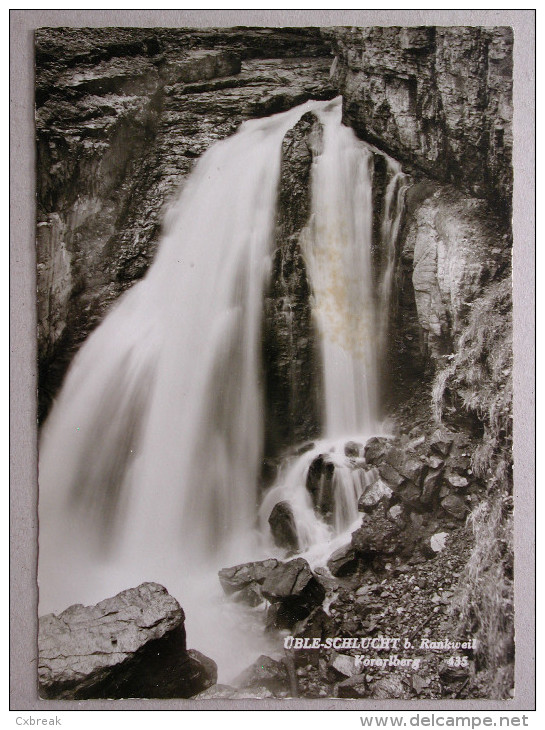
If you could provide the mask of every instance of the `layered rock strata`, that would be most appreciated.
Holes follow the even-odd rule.
[[[344,98],[344,120],[363,138],[375,143],[396,158],[425,172],[434,178],[453,183],[477,196],[493,200],[510,209],[512,189],[512,54],[513,36],[511,28],[449,27],[370,27],[325,29],[324,33],[332,44],[336,58],[333,78]]]

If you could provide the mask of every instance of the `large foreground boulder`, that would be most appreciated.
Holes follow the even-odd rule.
[[[196,651],[186,649],[185,618],[182,608],[163,586],[153,583],[145,583],[135,588],[126,590],[93,606],[73,605],[59,615],[49,614],[39,619],[39,674],[40,694],[44,699],[143,698],[188,698],[216,683],[217,667],[213,661]]]

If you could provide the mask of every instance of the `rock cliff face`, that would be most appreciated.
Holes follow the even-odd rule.
[[[488,284],[501,278],[510,270],[510,242],[508,234],[484,200],[470,197],[453,188],[436,186],[434,190],[420,203],[408,220],[402,253],[402,257],[412,270],[412,281],[418,318],[422,332],[426,354],[436,360],[453,352],[474,300],[482,294]]]
[[[322,152],[322,126],[314,114],[308,112],[285,136],[282,148],[281,174],[276,229],[276,247],[272,259],[271,285],[265,299],[263,330],[263,365],[266,387],[266,456],[275,456],[282,449],[318,436],[322,424],[321,404],[320,350],[311,311],[311,290],[299,241],[299,235],[308,221],[311,201],[310,176],[313,158]]]
[[[435,179],[452,182],[477,196],[494,200],[509,210],[512,190],[511,154],[512,150],[512,30],[508,28],[452,27],[372,27],[368,28],[337,28],[323,31],[332,43],[336,57],[333,78],[344,98],[344,119],[362,138],[373,142],[396,158],[425,172]]]
[[[317,29],[107,29],[43,29],[36,32],[36,99],[38,235],[38,313],[40,418],[44,417],[74,352],[119,295],[146,272],[155,252],[164,208],[203,151],[216,141],[233,134],[243,120],[288,109],[311,98],[331,98],[336,93],[329,83],[330,50]]]

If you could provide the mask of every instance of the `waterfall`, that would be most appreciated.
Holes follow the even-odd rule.
[[[222,603],[216,571],[228,565],[269,555],[258,522],[258,481],[261,464],[264,425],[260,373],[260,332],[264,290],[269,273],[283,136],[306,111],[315,111],[324,127],[324,148],[312,167],[312,215],[300,240],[314,293],[313,309],[323,348],[327,448],[331,450],[331,440],[350,435],[370,435],[378,430],[376,401],[380,319],[374,309],[370,272],[372,151],[341,123],[341,100],[310,102],[282,114],[245,123],[234,136],[211,147],[198,162],[169,216],[156,258],[146,277],[131,288],[87,341],[73,361],[62,390],[42,431],[39,461],[39,569],[40,613],[62,610],[72,603],[92,603],[146,580],[163,584],[184,606],[189,643],[219,662],[225,657],[231,672],[250,663],[263,648],[261,632],[254,647],[251,623],[240,625],[240,616]],[[304,487],[310,456],[305,454],[294,473],[268,493],[261,508],[261,522],[276,491],[288,492],[294,505],[299,499],[298,519],[308,547],[330,540],[357,517],[357,500],[366,480],[348,467],[338,445],[336,503],[333,528],[315,517]]]
[[[386,156],[389,179],[386,189],[381,229],[381,240],[382,248],[386,255],[379,284],[378,298],[379,322],[379,353],[382,361],[385,357],[390,318],[391,298],[396,257],[396,246],[399,236],[402,217],[404,209],[405,195],[409,185],[408,179],[401,170],[401,165],[396,161]]]
[[[381,245],[385,255],[376,295],[373,291],[371,258],[372,230],[373,154],[384,154],[355,138],[353,131],[341,125],[341,108],[327,107],[316,112],[324,128],[324,150],[314,161],[312,173],[312,212],[310,221],[300,238],[313,292],[313,310],[319,331],[322,350],[326,415],[323,439],[313,448],[285,465],[272,489],[266,495],[260,509],[261,529],[269,539],[269,551],[274,548],[267,520],[276,503],[285,502],[291,506],[301,550],[311,564],[323,565],[334,548],[347,541],[359,520],[357,505],[359,498],[373,477],[344,453],[347,440],[363,444],[370,436],[384,432],[379,417],[379,370],[385,356],[397,244],[407,186],[407,180],[398,162],[385,155],[388,174],[381,225]],[[325,455],[333,466],[332,482],[328,488],[332,493],[333,513],[326,523],[313,503],[308,488],[309,470],[313,461]]]

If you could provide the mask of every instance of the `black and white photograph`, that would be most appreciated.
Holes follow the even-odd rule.
[[[507,25],[396,25],[133,27],[118,24],[107,27],[37,27],[34,34],[36,260],[38,693],[42,700],[199,700],[298,700],[379,701],[514,700],[516,659],[513,440],[513,69],[514,29]]]

